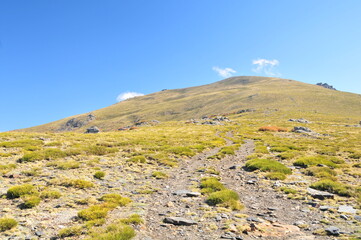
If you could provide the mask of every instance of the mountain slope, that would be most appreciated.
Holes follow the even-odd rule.
[[[95,125],[106,131],[115,130],[120,127],[131,124],[139,120],[151,120],[155,119],[161,121],[180,120],[184,120],[192,118],[198,118],[205,115],[210,115],[234,112],[243,109],[253,108],[259,111],[263,111],[267,109],[276,109],[280,111],[288,111],[309,113],[314,112],[324,114],[346,116],[356,118],[361,117],[361,95],[326,89],[319,86],[286,79],[262,77],[255,77],[244,76],[240,77],[232,77],[221,81],[206,85],[181,89],[166,90],[127,100],[92,112],[96,120],[88,121],[88,114],[84,114],[71,117],[50,123],[23,130],[26,131],[52,131],[67,130],[84,131],[87,127]],[[82,126],[74,128],[67,128],[66,123],[73,118],[80,121]]]

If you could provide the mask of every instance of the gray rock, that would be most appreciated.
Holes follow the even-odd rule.
[[[341,205],[340,207],[339,205],[338,212],[343,213],[356,214],[356,208],[355,210],[352,206],[346,205]]]
[[[162,221],[165,223],[167,223],[175,225],[180,225],[184,226],[197,225],[198,223],[192,220],[187,219],[180,217],[167,217]]]
[[[355,218],[354,219],[360,222],[361,222],[361,216],[357,215],[353,217]]]
[[[190,197],[197,197],[201,196],[201,193],[197,192],[194,192],[186,190],[178,190],[174,192],[173,191],[173,195],[183,196]]]
[[[312,130],[306,127],[299,126],[295,126],[292,131],[298,133],[309,133],[313,132]]]
[[[88,128],[85,133],[99,133],[100,131],[98,127],[95,126],[91,126],[93,127]]]
[[[311,122],[303,118],[299,118],[301,119],[290,119],[287,121],[302,123],[309,123]]]
[[[321,206],[318,208],[322,211],[326,211],[334,207],[328,206]]]
[[[248,217],[246,220],[250,222],[257,222],[262,223],[263,221],[262,220],[255,217]]]
[[[326,234],[337,236],[340,234],[340,229],[334,226],[331,226],[327,228],[324,230],[328,233]]]
[[[341,213],[340,217],[345,220],[348,220],[348,217],[346,215],[342,214]]]
[[[334,194],[329,193],[327,192],[316,190],[311,188],[307,188],[308,195],[309,193],[312,197],[317,198],[323,200],[329,198],[333,199],[334,198]]]
[[[190,192],[186,193],[186,196],[189,197],[197,197],[201,196],[201,193],[197,192]]]

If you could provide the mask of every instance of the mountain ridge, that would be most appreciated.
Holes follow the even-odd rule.
[[[361,95],[357,94],[331,90],[316,85],[304,83],[298,81],[287,79],[267,77],[245,76],[240,76],[228,78],[217,82],[204,85],[185,88],[165,90],[125,100],[106,107],[90,112],[95,115],[95,120],[74,129],[68,129],[65,131],[85,131],[86,127],[93,125],[99,126],[102,130],[107,131],[115,130],[123,126],[131,124],[141,120],[150,120],[171,121],[186,120],[192,118],[199,118],[205,115],[214,115],[228,113],[243,109],[253,108],[262,111],[271,108],[283,111],[293,111],[316,112],[327,114],[345,115],[352,117],[361,117],[361,109],[357,108],[361,103]],[[89,113],[85,113],[69,117],[53,122],[25,129],[19,131],[41,132],[48,131],[58,132],[62,130],[69,120],[86,118]]]

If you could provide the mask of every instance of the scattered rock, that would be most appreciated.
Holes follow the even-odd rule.
[[[361,222],[361,216],[357,215],[353,217],[355,218],[354,219],[360,222]]]
[[[197,225],[197,222],[196,222],[192,220],[187,219],[180,217],[167,217],[162,221],[165,223],[167,223],[175,225],[188,226],[193,225]]]
[[[256,110],[254,109],[243,109],[238,111],[235,113],[239,114],[247,112],[253,112]]]
[[[326,83],[319,82],[321,83],[317,83],[316,85],[329,89],[334,90],[336,90],[333,86]]]
[[[336,236],[340,235],[340,229],[334,226],[331,226],[327,228],[324,230],[328,233],[327,234]]]
[[[292,131],[298,133],[309,133],[313,132],[312,130],[306,127],[299,126],[295,126]]]
[[[338,212],[343,213],[356,214],[356,209],[355,209],[351,206],[345,205],[341,205],[340,207],[339,205]]]
[[[96,119],[95,114],[94,116],[91,112],[90,114],[86,116],[82,116],[75,118],[73,118],[69,120],[62,126],[57,130],[61,131],[70,131],[75,129],[80,128],[86,125],[90,122]]]
[[[197,197],[201,196],[201,193],[197,192],[194,192],[186,190],[178,190],[174,192],[173,191],[173,195],[176,195],[190,197]]]
[[[263,221],[262,220],[255,217],[249,217],[245,220],[252,222],[257,222],[262,223]]]
[[[303,118],[299,118],[301,119],[290,119],[287,121],[302,123],[311,123],[311,122]]]
[[[326,211],[334,207],[328,206],[321,206],[318,208],[322,211]]]
[[[316,190],[311,188],[307,188],[307,190],[308,194],[309,194],[314,198],[320,199],[322,200],[330,198],[332,199],[334,198],[334,194],[332,194],[327,192]]]
[[[91,126],[93,127],[88,128],[85,133],[99,133],[100,131],[98,127],[95,126]]]

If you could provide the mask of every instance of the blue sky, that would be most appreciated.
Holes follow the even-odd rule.
[[[211,83],[232,75],[278,76],[309,83],[326,82],[343,91],[361,93],[361,68],[360,64],[361,50],[361,1],[357,0],[301,0],[247,0],[130,0],[126,1],[114,0],[2,0],[0,10],[0,79],[1,83],[0,106],[1,110],[0,131],[24,128],[49,122],[73,115],[92,111],[116,103],[118,96],[127,91],[146,94],[166,89],[180,88]]]

